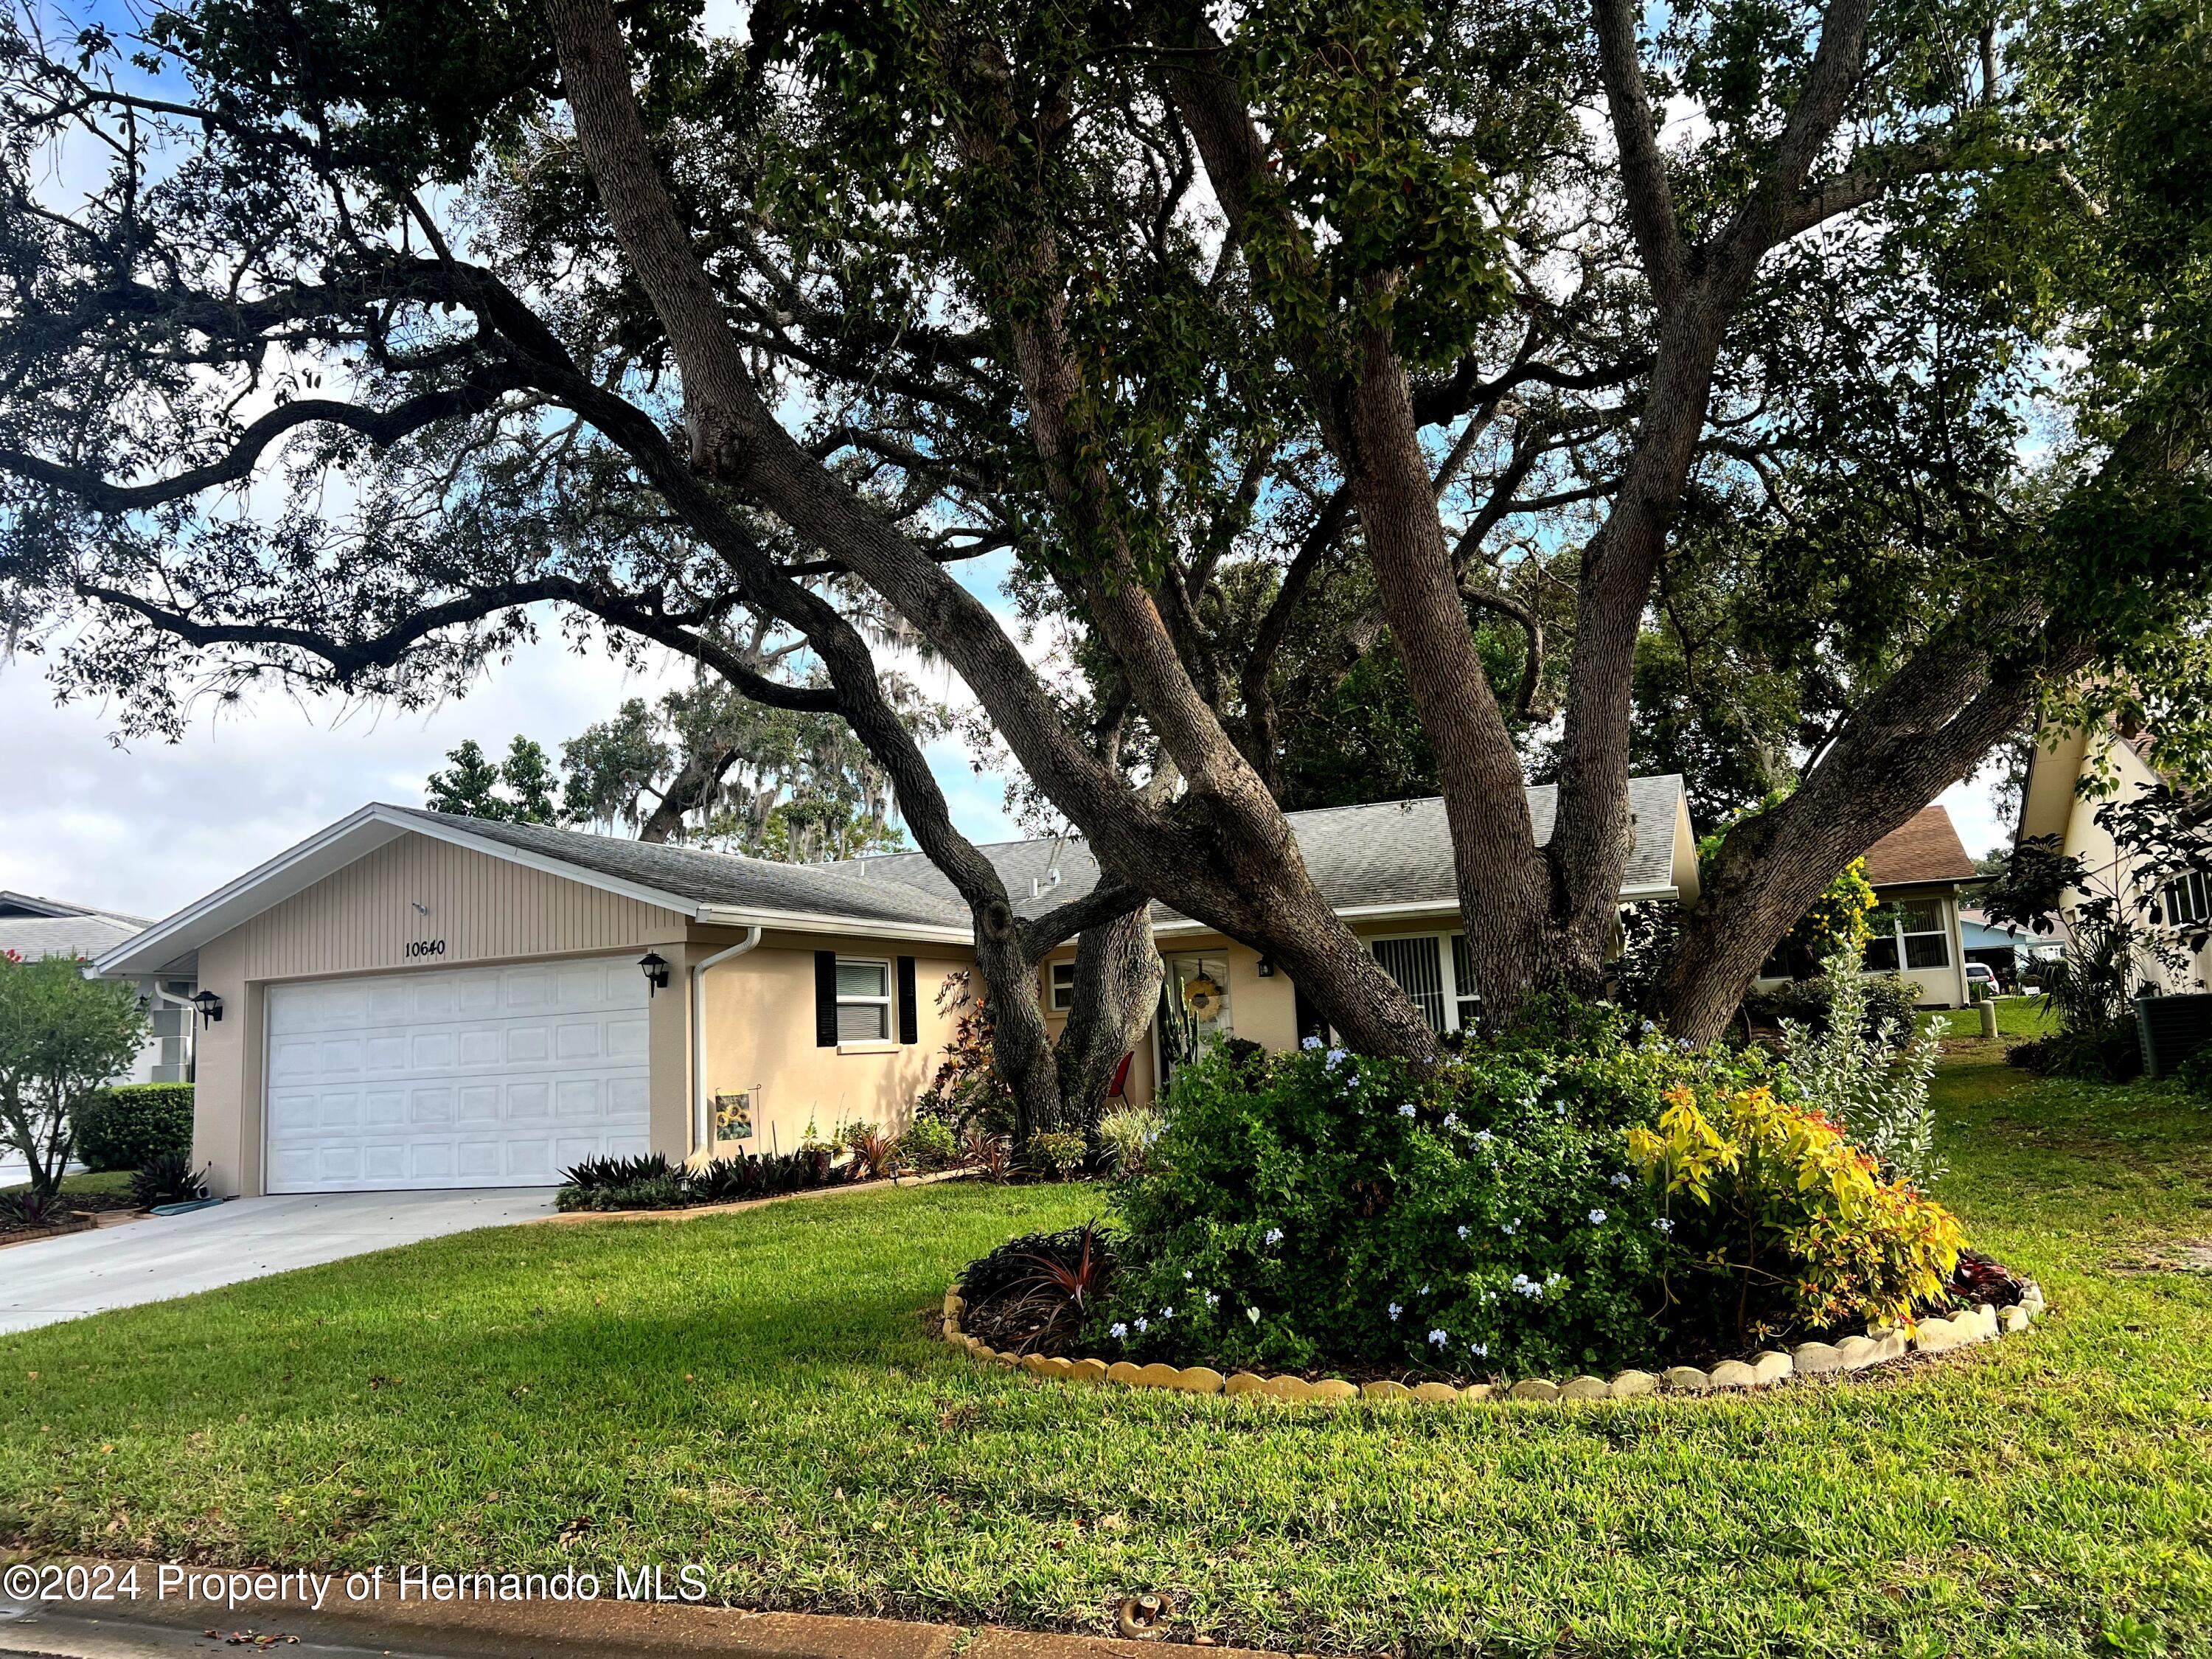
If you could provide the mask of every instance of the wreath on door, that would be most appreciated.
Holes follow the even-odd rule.
[[[1202,975],[1185,983],[1182,994],[1185,1008],[1200,1023],[1210,1024],[1218,1019],[1223,1012],[1224,994],[1219,984],[1206,975]]]

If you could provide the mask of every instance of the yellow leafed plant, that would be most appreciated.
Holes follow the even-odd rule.
[[[1826,1330],[1858,1321],[1905,1322],[1917,1306],[1941,1302],[1964,1241],[1956,1217],[1905,1182],[1881,1180],[1876,1160],[1818,1114],[1778,1099],[1765,1086],[1721,1093],[1703,1104],[1688,1087],[1670,1091],[1656,1127],[1627,1131],[1630,1155],[1648,1177],[1663,1186],[1677,1239],[1705,1269],[1734,1281],[1735,1334],[1744,1341],[1787,1330]]]

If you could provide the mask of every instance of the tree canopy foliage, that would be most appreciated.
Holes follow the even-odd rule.
[[[958,835],[870,647],[889,639],[948,663],[1038,793],[1090,838],[1124,913],[1145,893],[1268,952],[1358,1047],[1425,1060],[1436,1037],[1312,884],[1281,807],[1346,789],[1339,746],[1366,743],[1382,779],[1436,776],[1487,1020],[1552,977],[1591,989],[1616,926],[1632,766],[1680,765],[1710,810],[1795,788],[1729,831],[1683,932],[1660,1002],[1689,1034],[1713,1032],[1768,951],[1853,858],[2032,720],[2126,707],[2160,731],[2178,772],[2204,766],[2212,507],[2203,480],[2212,89],[2201,17],[2180,0],[1592,3],[1255,0],[1233,7],[763,0],[743,41],[712,36],[682,0],[317,3],[203,0],[155,9],[137,33],[58,35],[21,0],[3,55],[8,191],[0,218],[0,589],[13,636],[146,730],[175,731],[196,695],[276,681],[417,702],[450,693],[539,627],[685,653],[769,707],[848,719],[970,908],[1016,1091],[1042,1030],[1012,993],[1043,939]],[[1043,669],[954,571],[1000,554],[1030,628],[1066,641]],[[757,640],[804,641],[822,675],[808,684],[758,665]],[[1557,785],[1542,844],[1522,792],[1533,775]]]

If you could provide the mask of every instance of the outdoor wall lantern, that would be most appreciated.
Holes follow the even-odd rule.
[[[1275,966],[1269,957],[1263,955],[1259,958],[1256,968],[1257,976],[1264,979],[1273,977],[1275,971]]]
[[[666,988],[670,981],[670,963],[657,952],[649,951],[637,963],[647,980],[650,996],[657,994],[658,989]]]
[[[221,996],[210,990],[202,989],[191,1000],[200,1017],[203,1027],[220,1022],[222,1017],[223,1004]]]

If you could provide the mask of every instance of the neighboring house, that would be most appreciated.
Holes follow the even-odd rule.
[[[1970,1002],[1960,921],[1960,888],[1978,875],[1944,807],[1931,804],[1874,845],[1865,855],[1867,878],[1879,902],[1876,933],[1864,953],[1869,972],[1897,972],[1916,985],[1918,1006],[1927,1007],[1965,1006]]]
[[[2130,799],[2166,784],[2149,762],[2150,742],[2147,734],[2124,735],[2107,720],[2090,730],[2041,735],[2030,754],[2015,844],[2039,837],[2055,837],[2058,851],[2078,857],[2094,890],[2120,896],[2132,892],[2126,857],[2094,814],[2110,799]],[[2212,893],[2208,893],[2209,872],[2196,871],[2164,886],[2158,896],[2162,921],[2170,926],[2197,926],[2212,918]],[[2212,982],[2212,944],[2177,969],[2147,955],[2137,964],[2144,983],[2164,994],[2194,992]],[[2071,912],[2062,908],[2062,923]]]
[[[0,953],[11,951],[27,960],[60,956],[91,960],[115,949],[149,925],[142,918],[61,901],[0,890]],[[139,985],[152,1022],[152,1036],[120,1082],[177,1082],[191,1080],[191,1060],[188,1000],[197,988],[187,976],[149,977]]]
[[[1982,963],[1995,971],[2001,984],[2010,988],[2030,969],[2035,937],[2023,928],[1991,922],[1981,909],[1961,904],[1959,913],[1963,955],[1968,963]]]
[[[854,1120],[899,1129],[941,1060],[957,1012],[937,1006],[945,980],[973,966],[969,915],[926,858],[905,854],[812,867],[377,804],[365,807],[102,956],[97,971],[129,979],[191,980],[217,1000],[198,1036],[196,1152],[220,1193],[546,1184],[586,1155],[784,1151]],[[1442,1031],[1473,1012],[1443,811],[1435,799],[1291,814],[1316,881]],[[1181,1052],[1230,1034],[1285,1049],[1313,1018],[1286,976],[1251,951],[1156,906],[1170,1030],[1149,1031],[1127,1067],[1126,1094],[1142,1101]],[[1632,782],[1637,837],[1622,900],[1696,896],[1696,852],[1679,778]],[[1098,873],[1084,842],[1063,838],[987,847],[1025,915],[1086,890]],[[1048,1007],[1058,1000],[1072,945],[1040,968]],[[1548,837],[1553,794],[1528,792],[1540,835]]]
[[[1970,1000],[1965,973],[1966,951],[1960,930],[1960,888],[1978,875],[1944,807],[1932,804],[1871,847],[1864,856],[1867,878],[1879,902],[1874,935],[1864,950],[1865,970],[1874,974],[1899,974],[1914,984],[1919,1007],[1966,1006]],[[1757,981],[1764,988],[1786,983],[1790,975],[1780,961],[1770,961]]]

